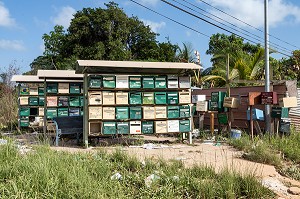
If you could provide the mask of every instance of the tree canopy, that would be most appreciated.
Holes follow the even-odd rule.
[[[106,8],[85,8],[75,13],[68,29],[65,31],[63,26],[55,26],[53,31],[48,34],[43,35],[45,50],[43,54],[35,59],[31,64],[31,73],[35,73],[39,69],[70,69],[75,67],[76,60],[81,59],[104,60],[137,60],[160,61],[165,61],[172,62],[176,60],[176,53],[179,47],[173,44],[169,41],[159,43],[156,38],[158,34],[154,33],[149,26],[147,26],[135,16],[128,17],[124,11],[115,3],[111,2],[106,4]]]

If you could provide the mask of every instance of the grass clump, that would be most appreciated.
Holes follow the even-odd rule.
[[[0,146],[0,189],[1,198],[114,198],[272,198],[274,195],[271,191],[261,185],[254,176],[246,175],[242,175],[227,170],[217,173],[210,167],[204,166],[195,166],[189,169],[184,167],[183,162],[174,160],[169,162],[161,160],[156,161],[148,159],[143,162],[134,157],[129,156],[118,150],[110,154],[103,151],[98,151],[94,153],[76,153],[74,154],[54,151],[45,146],[35,148],[33,152],[28,153],[25,155],[20,155],[16,147],[10,144]],[[122,177],[114,179],[111,177],[118,172]],[[150,179],[150,184],[146,183],[145,179]]]

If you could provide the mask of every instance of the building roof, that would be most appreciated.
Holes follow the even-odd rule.
[[[167,62],[152,62],[130,61],[115,61],[93,60],[77,60],[77,64],[76,73],[90,73],[113,74],[133,74],[137,73],[142,74],[179,74],[187,70],[198,70],[202,67],[193,63],[189,63]]]
[[[57,79],[61,78],[66,79],[83,79],[83,75],[81,74],[75,74],[75,70],[38,70],[37,75],[40,78],[42,78],[46,77],[48,79],[52,78]]]

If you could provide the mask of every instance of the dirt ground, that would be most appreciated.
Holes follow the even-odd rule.
[[[169,160],[173,159],[182,161],[186,167],[190,167],[196,164],[199,165],[209,165],[213,167],[218,171],[225,169],[229,169],[244,174],[248,173],[255,175],[264,185],[277,193],[279,198],[290,198],[295,199],[300,197],[299,195],[292,195],[288,193],[288,187],[300,187],[300,182],[285,177],[280,175],[273,166],[248,161],[241,158],[242,152],[238,151],[224,143],[216,143],[208,140],[204,141],[194,140],[193,146],[185,143],[179,143],[177,138],[169,137],[144,136],[139,138],[139,142],[125,139],[115,139],[113,143],[111,139],[102,139],[93,146],[86,149],[77,146],[71,142],[62,142],[60,147],[51,146],[52,150],[66,151],[74,153],[79,152],[96,152],[100,148],[108,152],[112,152],[118,148],[130,155],[138,157],[142,162],[145,158],[158,159],[163,158],[161,159]],[[26,138],[19,138],[19,141],[26,142]]]

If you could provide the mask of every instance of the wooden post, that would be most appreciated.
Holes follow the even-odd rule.
[[[228,132],[230,136],[232,124],[232,108],[227,108],[229,109],[228,116]]]
[[[210,130],[213,137],[214,134],[214,113],[212,110],[210,113]]]
[[[253,141],[254,135],[254,129],[253,118],[252,111],[253,107],[254,106],[250,105],[250,111],[249,109],[250,115],[249,114],[250,118],[250,128],[251,138]]]
[[[205,112],[201,113],[203,112],[198,112],[199,122],[199,130],[203,130],[204,128],[204,120]]]

